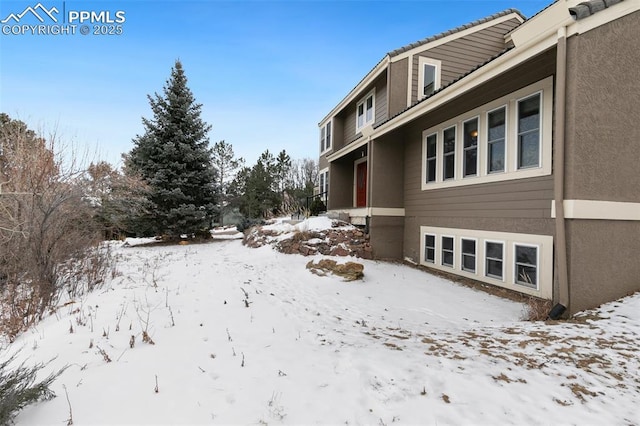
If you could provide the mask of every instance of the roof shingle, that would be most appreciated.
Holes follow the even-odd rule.
[[[594,14],[624,0],[590,0],[580,3],[573,7],[569,8],[569,12],[573,19],[578,20],[585,18]]]

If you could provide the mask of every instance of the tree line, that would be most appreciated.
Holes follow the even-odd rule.
[[[97,187],[105,187],[105,178],[119,182],[139,183],[131,187],[136,190],[126,194],[111,190],[99,192],[103,224],[108,231],[140,235],[162,235],[173,238],[183,235],[206,235],[213,223],[224,224],[225,214],[236,211],[246,219],[264,218],[299,211],[306,207],[306,197],[312,195],[318,179],[317,164],[313,159],[292,160],[284,149],[276,155],[268,150],[264,151],[253,166],[246,166],[244,159],[236,156],[232,144],[222,140],[210,147],[208,133],[212,127],[201,119],[201,108],[187,84],[187,79],[181,63],[177,60],[162,93],[148,96],[152,117],[142,119],[145,132],[134,139],[134,149],[123,155],[124,167],[120,174],[104,163],[94,166],[95,173],[89,175]],[[132,211],[129,207],[132,192],[136,194],[138,208]],[[121,215],[122,210],[130,213],[125,216]]]

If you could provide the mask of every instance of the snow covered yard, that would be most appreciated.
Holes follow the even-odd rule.
[[[17,417],[17,424],[64,424],[72,416],[74,424],[510,424],[638,424],[640,400],[639,352],[640,328],[640,299],[637,295],[586,314],[582,320],[552,324],[521,322],[524,306],[401,265],[359,260],[364,266],[365,280],[347,283],[336,277],[318,277],[305,269],[306,262],[323,258],[280,254],[268,246],[251,250],[235,239],[204,244],[179,246],[114,246],[119,274],[100,290],[63,307],[9,346],[8,354],[22,348],[20,356],[34,362],[55,358],[50,368],[71,365],[52,385],[58,398],[28,407]]]

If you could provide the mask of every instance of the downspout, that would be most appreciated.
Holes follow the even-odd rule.
[[[366,188],[366,207],[367,213],[365,218],[366,222],[365,230],[366,234],[370,234],[370,226],[371,218],[370,214],[372,205],[371,198],[372,190],[371,192],[372,180],[372,168],[373,148],[373,144],[370,136],[369,135],[367,145],[367,165]]]
[[[568,276],[566,232],[566,224],[564,208],[565,162],[565,129],[566,107],[566,74],[567,54],[566,27],[562,26],[558,31],[556,67],[556,86],[555,95],[556,99],[555,110],[555,129],[554,136],[555,144],[554,167],[554,186],[556,249],[557,262],[558,294],[557,303],[549,314],[549,318],[558,319],[570,306],[570,296]]]

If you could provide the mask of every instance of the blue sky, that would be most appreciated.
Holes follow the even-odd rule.
[[[152,117],[146,95],[161,92],[177,58],[182,62],[192,91],[202,107],[202,118],[213,126],[210,136],[211,144],[223,139],[232,144],[236,153],[252,164],[265,149],[275,152],[285,149],[292,158],[317,157],[318,147],[317,124],[387,52],[415,41],[509,8],[519,9],[528,18],[548,5],[552,0],[344,1],[244,1],[84,1],[40,0],[44,8],[71,11],[109,11],[112,19],[117,11],[126,12],[121,35],[80,35],[78,27],[73,35],[0,35],[0,111],[27,122],[33,129],[55,130],[62,139],[89,150],[92,154],[113,164],[119,164],[121,153],[131,150],[133,137],[144,132],[140,117]],[[36,6],[38,1],[1,1],[0,20]],[[20,23],[38,24],[33,16],[25,16]]]

